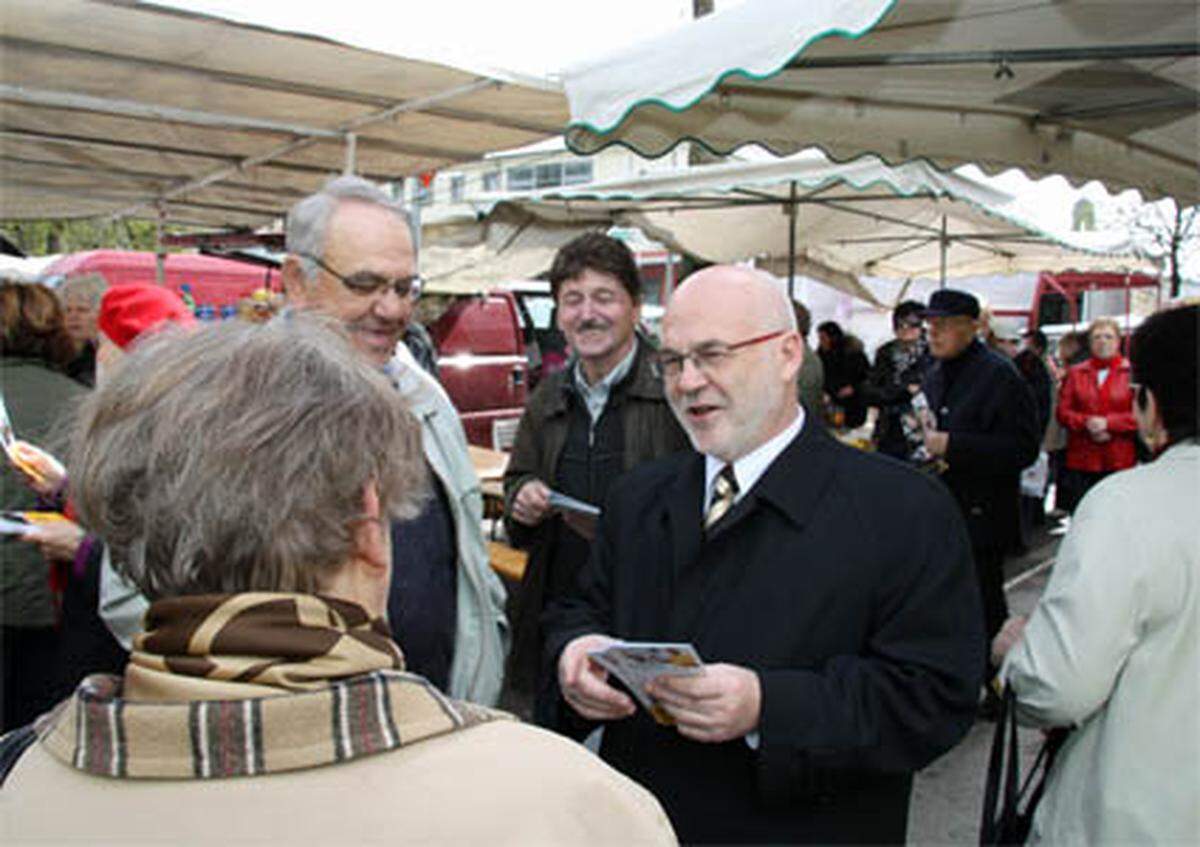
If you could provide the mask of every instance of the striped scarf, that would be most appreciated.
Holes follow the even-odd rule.
[[[274,773],[340,762],[393,749],[500,717],[501,713],[447,698],[421,677],[403,672],[403,656],[381,620],[372,620],[355,604],[310,595],[252,593],[175,598],[154,602],[146,614],[148,631],[136,637],[127,674],[151,674],[166,699],[124,700],[121,678],[99,675],[86,678],[73,695],[39,723],[39,738],[52,755],[77,769],[98,775],[132,778],[210,778]],[[215,697],[171,696],[170,681],[178,681],[181,693],[212,685]]]

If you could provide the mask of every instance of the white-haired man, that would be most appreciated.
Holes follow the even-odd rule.
[[[697,450],[641,466],[615,485],[606,503],[591,561],[575,594],[553,606],[547,616],[547,650],[559,661],[559,721],[578,732],[604,721],[602,757],[652,790],[664,805],[683,842],[903,842],[912,774],[958,741],[972,723],[980,674],[977,658],[982,640],[967,537],[954,503],[936,482],[898,464],[841,446],[810,419],[796,401],[795,380],[803,355],[790,304],[774,282],[749,269],[716,266],[694,274],[675,293],[668,307],[658,359],[668,400]],[[588,652],[611,644],[612,638],[693,642],[706,664],[703,675],[659,678],[648,689],[674,717],[674,726],[657,725],[589,659]]]
[[[281,271],[289,306],[340,320],[359,354],[386,373],[421,426],[422,446],[434,491],[419,516],[392,525],[393,573],[387,616],[395,638],[404,645],[407,667],[456,697],[492,706],[499,698],[508,638],[503,586],[491,570],[482,530],[482,496],[457,412],[440,386],[416,365],[401,340],[413,312],[418,287],[416,254],[408,213],[376,186],[358,177],[344,176],[329,181],[320,191],[298,202],[289,213],[286,228],[287,255]],[[138,630],[145,601],[128,602],[129,589],[116,586],[110,569],[102,586],[101,611],[119,637]]]

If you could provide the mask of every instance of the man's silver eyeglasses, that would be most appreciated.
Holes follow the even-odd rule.
[[[361,295],[372,295],[390,288],[402,299],[419,297],[422,283],[419,276],[401,277],[390,279],[368,271],[362,271],[347,275],[339,273],[319,258],[311,254],[300,254],[337,279],[350,290]]]
[[[685,361],[690,360],[696,368],[707,375],[714,374],[736,351],[785,335],[788,331],[783,329],[734,343],[711,342],[704,344],[689,352],[683,353],[665,349],[657,352],[654,358],[655,371],[664,379],[677,379],[682,373]]]

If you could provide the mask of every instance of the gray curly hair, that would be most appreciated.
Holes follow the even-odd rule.
[[[312,592],[352,555],[354,525],[362,519],[365,486],[376,484],[385,516],[416,516],[428,489],[418,425],[398,400],[394,387],[352,350],[335,323],[294,313],[261,326],[232,321],[199,331],[167,330],[141,344],[82,406],[76,421],[69,464],[73,498],[82,522],[110,545],[114,566],[149,598],[249,591]]]

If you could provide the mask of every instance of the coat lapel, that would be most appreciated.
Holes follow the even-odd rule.
[[[701,535],[704,477],[704,457],[696,452],[685,465],[668,491],[666,506],[672,554],[672,572],[676,578],[694,561],[700,549]]]
[[[698,607],[703,587],[696,582],[705,576],[696,572],[702,541],[702,509],[704,490],[704,457],[696,452],[684,466],[667,493],[665,507],[671,557],[668,585],[662,587],[663,593],[661,610],[668,640],[682,638],[689,629],[693,613]]]
[[[762,523],[756,529],[752,523],[755,514],[772,509],[794,527],[788,541],[793,543],[800,538],[835,479],[839,450],[846,449],[835,443],[822,427],[806,424],[801,433],[771,465],[753,489],[708,533],[705,543],[716,544],[723,537],[735,532],[744,524],[747,532],[762,532]],[[718,621],[721,605],[736,592],[739,584],[749,568],[762,568],[762,563],[750,563],[725,556],[708,562],[713,571],[706,583],[701,600],[692,619],[694,625],[684,634],[698,643]],[[780,549],[767,566],[774,571],[802,566],[802,549]]]

